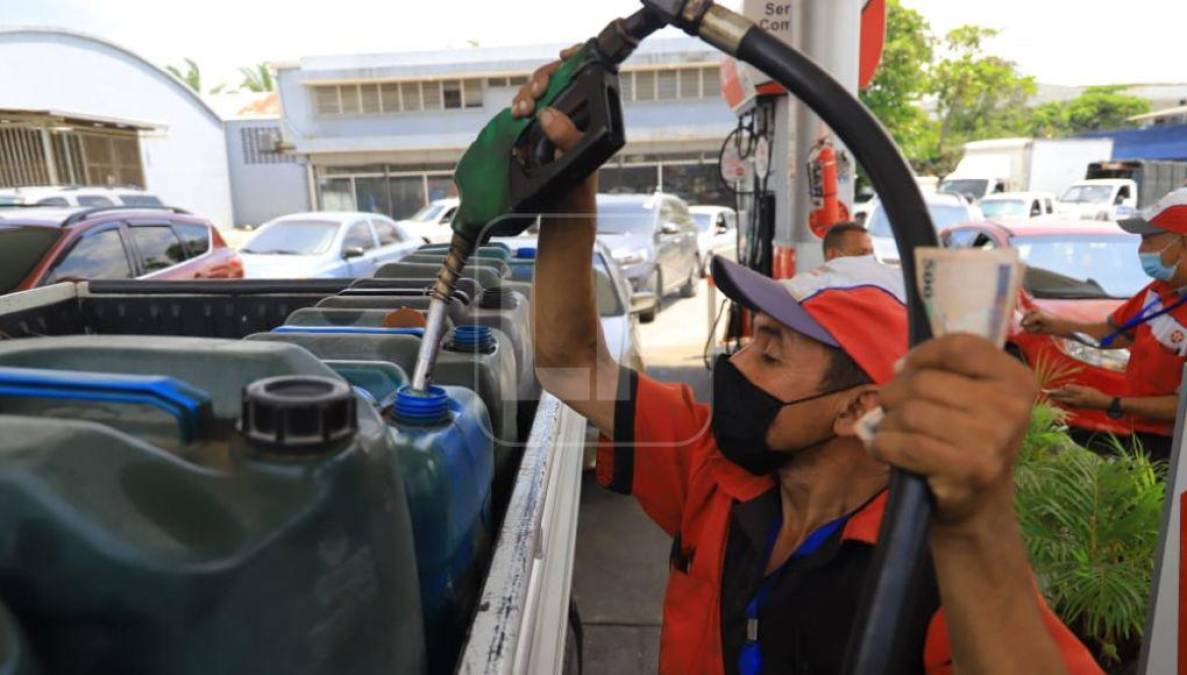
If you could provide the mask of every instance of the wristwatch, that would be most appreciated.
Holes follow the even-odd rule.
[[[1106,410],[1107,416],[1112,419],[1120,419],[1124,413],[1121,406],[1121,397],[1114,397],[1110,403]]]

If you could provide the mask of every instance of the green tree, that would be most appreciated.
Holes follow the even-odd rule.
[[[1030,134],[1042,137],[1054,137],[1104,129],[1112,129],[1127,126],[1129,117],[1150,111],[1150,101],[1124,93],[1127,87],[1121,85],[1089,87],[1075,99],[1065,102],[1049,102],[1036,107],[1033,113]]]
[[[967,25],[951,30],[943,40],[945,56],[930,70],[928,93],[934,97],[938,129],[924,162],[934,172],[940,175],[950,172],[959,158],[962,145],[967,141],[1028,133],[1030,126],[1030,116],[1026,103],[1036,90],[1034,78],[1020,74],[1015,63],[984,52],[984,41],[996,35],[997,31],[976,26]]]
[[[254,92],[270,92],[275,90],[275,84],[271,71],[267,63],[261,63],[251,67],[240,68],[240,72],[244,78],[240,86],[243,89]]]
[[[861,99],[887,129],[908,157],[917,157],[934,135],[934,122],[919,103],[927,89],[927,72],[934,55],[934,42],[928,22],[919,12],[902,7],[900,0],[890,0],[887,4],[886,40],[879,68],[869,86],[861,92]]]
[[[195,92],[200,94],[202,91],[200,70],[195,61],[189,58],[184,58],[185,67],[184,71],[173,65],[166,66],[167,71],[182,81]]]

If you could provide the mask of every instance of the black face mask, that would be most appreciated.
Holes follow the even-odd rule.
[[[711,425],[718,447],[726,458],[755,475],[769,475],[792,459],[792,453],[774,451],[767,445],[766,436],[777,415],[784,407],[816,400],[843,390],[837,389],[790,401],[782,401],[754,385],[733,364],[725,354],[718,357],[713,370],[713,405]]]

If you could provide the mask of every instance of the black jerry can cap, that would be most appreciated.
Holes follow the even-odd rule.
[[[296,457],[321,455],[333,451],[354,437],[358,430],[355,396],[350,386],[343,381],[327,377],[301,375],[271,377],[250,382],[243,390],[241,414],[238,429],[251,448],[269,454]]]

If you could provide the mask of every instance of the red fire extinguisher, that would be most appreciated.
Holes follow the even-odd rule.
[[[809,215],[809,228],[818,237],[823,238],[829,228],[838,223],[849,219],[848,208],[837,198],[838,178],[837,157],[829,135],[823,134],[813,147],[809,157],[807,177],[809,193],[814,208]]]

